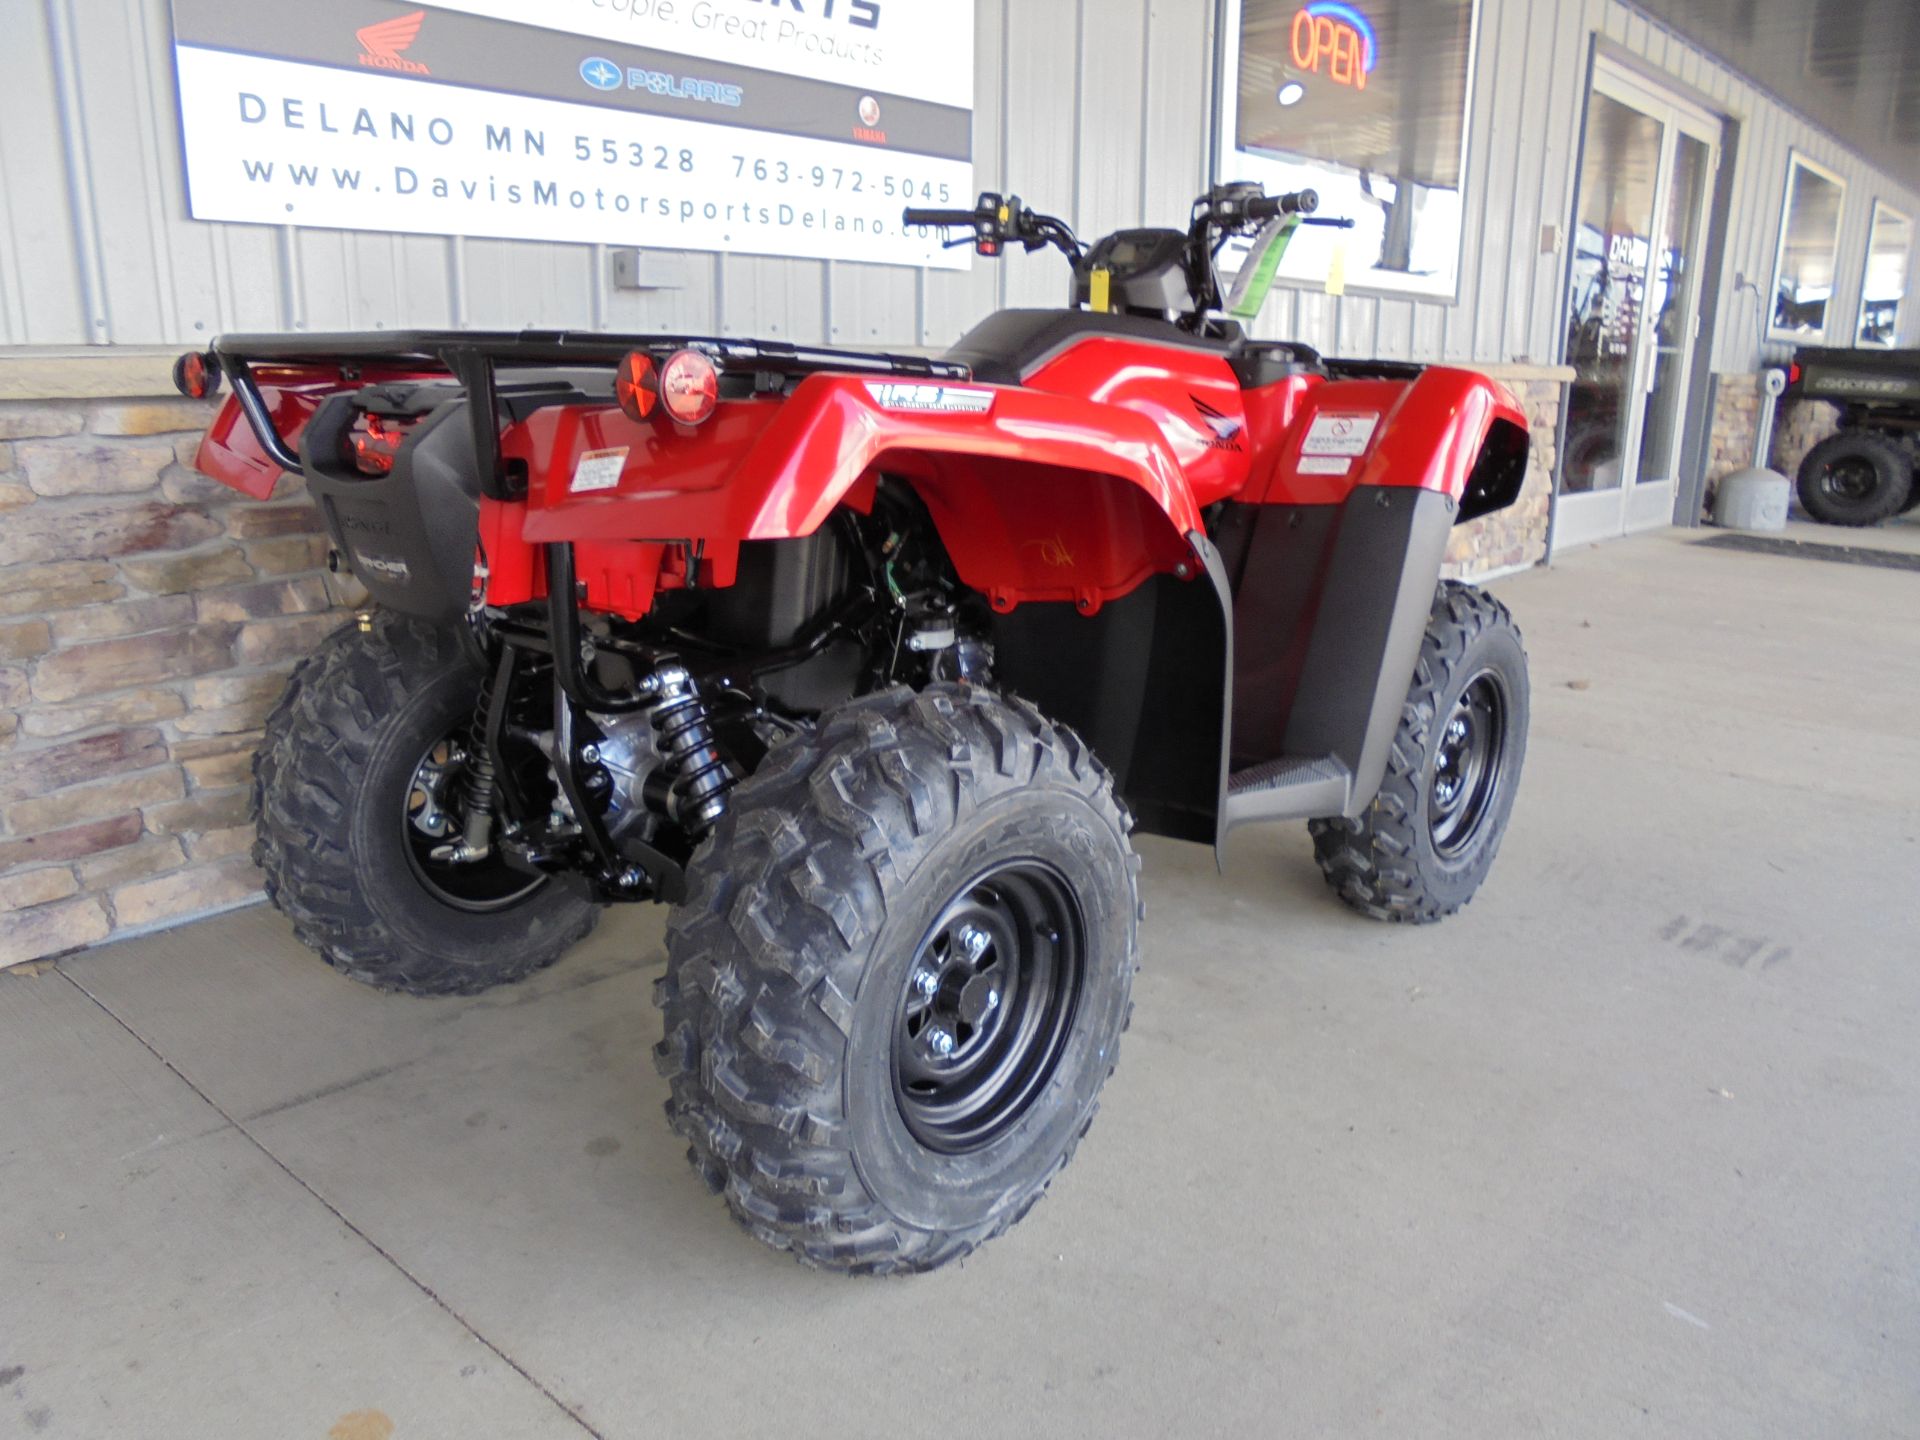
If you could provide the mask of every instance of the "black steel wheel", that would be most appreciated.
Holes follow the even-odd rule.
[[[1506,608],[1481,590],[1450,580],[1438,588],[1410,690],[1377,795],[1360,815],[1313,820],[1309,826],[1322,875],[1346,904],[1371,918],[1417,923],[1434,921],[1458,910],[1472,898],[1490,870],[1509,819],[1524,759],[1529,713],[1528,664],[1519,632]]]
[[[655,1057],[671,1084],[667,1112],[697,1171],[752,1235],[817,1267],[867,1273],[925,1271],[960,1257],[1023,1217],[1066,1163],[1091,1122],[1127,1019],[1138,941],[1137,861],[1110,777],[1079,740],[1025,704],[970,685],[944,684],[867,696],[831,713],[814,733],[779,745],[731,797],[731,807],[689,865],[689,897],[669,923],[667,972],[656,988],[666,1027]]]
[[[255,766],[256,859],[270,900],[291,919],[296,936],[348,976],[379,988],[419,994],[465,994],[512,981],[552,963],[593,927],[599,908],[572,888],[513,870],[496,856],[455,863],[432,852],[459,839],[465,813],[466,779],[458,748],[471,723],[485,675],[453,633],[408,618],[378,612],[331,635],[296,669],[270,718]]]
[[[1797,474],[1797,491],[1802,507],[1816,520],[1835,525],[1862,526],[1876,524],[1906,509],[1915,487],[1914,454],[1888,436],[1869,430],[1845,429],[1813,446],[1802,461]]]
[[[1035,860],[1002,862],[960,888],[922,939],[901,996],[892,1057],[895,1097],[908,1128],[927,1148],[952,1155],[981,1148],[1008,1130],[1052,1079],[1069,1035],[1082,981],[1083,924],[1078,903],[1060,872]]]
[[[1470,678],[1438,734],[1427,813],[1435,851],[1445,857],[1455,857],[1469,850],[1489,816],[1494,812],[1503,777],[1507,704],[1505,689],[1496,671],[1488,669]]]

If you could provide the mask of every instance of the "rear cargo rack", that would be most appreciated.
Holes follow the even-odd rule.
[[[218,337],[210,349],[221,373],[230,379],[242,411],[258,443],[275,464],[292,473],[302,473],[299,456],[277,431],[252,372],[252,364],[387,364],[444,370],[466,390],[482,492],[494,499],[511,499],[500,466],[496,377],[500,369],[561,366],[614,367],[630,352],[692,349],[707,355],[724,369],[780,376],[832,372],[968,380],[972,373],[965,364],[916,356],[810,347],[772,341],[655,334],[632,335],[574,331],[503,332],[398,330],[304,334],[243,334]]]

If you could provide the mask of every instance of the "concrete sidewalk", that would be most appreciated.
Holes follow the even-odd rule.
[[[625,911],[547,975],[479,999],[429,1002],[378,996],[330,973],[263,907],[71,958],[37,979],[0,976],[0,1435],[250,1437],[928,1435],[1913,1436],[1920,1423],[1920,939],[1920,574],[1692,548],[1698,532],[1631,539],[1501,583],[1534,659],[1534,733],[1515,823],[1486,892],[1441,927],[1392,929],[1351,917],[1323,892],[1302,826],[1237,834],[1224,877],[1201,848],[1145,841],[1148,918],[1135,1024],[1089,1143],[1031,1218],[962,1266],[914,1281],[854,1281],[807,1272],[740,1235],[683,1164],[649,1060],[663,915]]]

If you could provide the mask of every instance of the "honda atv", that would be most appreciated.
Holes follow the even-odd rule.
[[[416,994],[470,992],[550,965],[615,901],[670,904],[658,1061],[695,1169],[753,1234],[818,1266],[865,1272],[926,1270],[963,1255],[1025,1215],[1087,1130],[1128,1019],[1140,937],[1135,829],[1215,845],[1250,821],[1307,820],[1321,869],[1342,901],[1376,919],[1429,922],[1467,903],[1492,865],[1520,775],[1529,715],[1525,655],[1511,617],[1487,594],[1436,578],[1451,527],[1514,502],[1527,464],[1526,422],[1505,388],[1465,370],[1340,361],[1242,334],[1283,242],[1315,202],[1233,184],[1197,201],[1189,228],[1121,231],[1085,249],[1064,223],[990,194],[973,211],[908,210],[906,224],[953,227],[983,255],[1053,245],[1073,263],[1070,306],[995,314],[939,360],[748,340],[537,332],[227,336],[175,368],[186,394],[232,388],[197,457],[205,473],[263,499],[282,470],[304,473],[337,552],[375,602],[295,671],[257,758],[258,864],[298,936],[355,979]],[[1251,236],[1254,249],[1228,297],[1216,269],[1223,246]]]

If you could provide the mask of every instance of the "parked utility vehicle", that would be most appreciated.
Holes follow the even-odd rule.
[[[995,314],[940,359],[822,350],[768,341],[538,332],[228,336],[178,362],[184,392],[233,386],[198,455],[206,473],[263,498],[282,470],[303,472],[338,552],[376,602],[295,672],[257,759],[258,863],[298,935],[349,976],[409,993],[471,992],[551,964],[615,901],[671,904],[658,1060],[695,1168],[753,1234],[816,1265],[867,1272],[927,1269],[964,1254],[1026,1213],[1086,1131],[1127,1021],[1140,938],[1135,829],[1215,845],[1245,822],[1308,819],[1321,869],[1344,902],[1377,919],[1428,922],[1466,903],[1492,864],[1520,774],[1529,712],[1525,658],[1512,619],[1489,595],[1436,578],[1451,527],[1513,502],[1527,462],[1523,412],[1500,384],[1461,370],[1325,360],[1303,345],[1249,341],[1223,309],[1214,258],[1233,235],[1279,236],[1314,200],[1235,184],[1198,200],[1189,229],[1121,231],[1085,250],[1063,223],[991,194],[970,211],[909,210],[906,223],[953,227],[983,255],[1052,244],[1073,262],[1071,306]]]
[[[1830,402],[1840,409],[1840,429],[1814,445],[1801,460],[1796,479],[1800,503],[1810,516],[1824,523],[1853,526],[1872,525],[1920,506],[1920,481],[1915,474],[1920,461],[1920,350],[1885,350],[1800,347],[1789,369],[1787,395]]]

